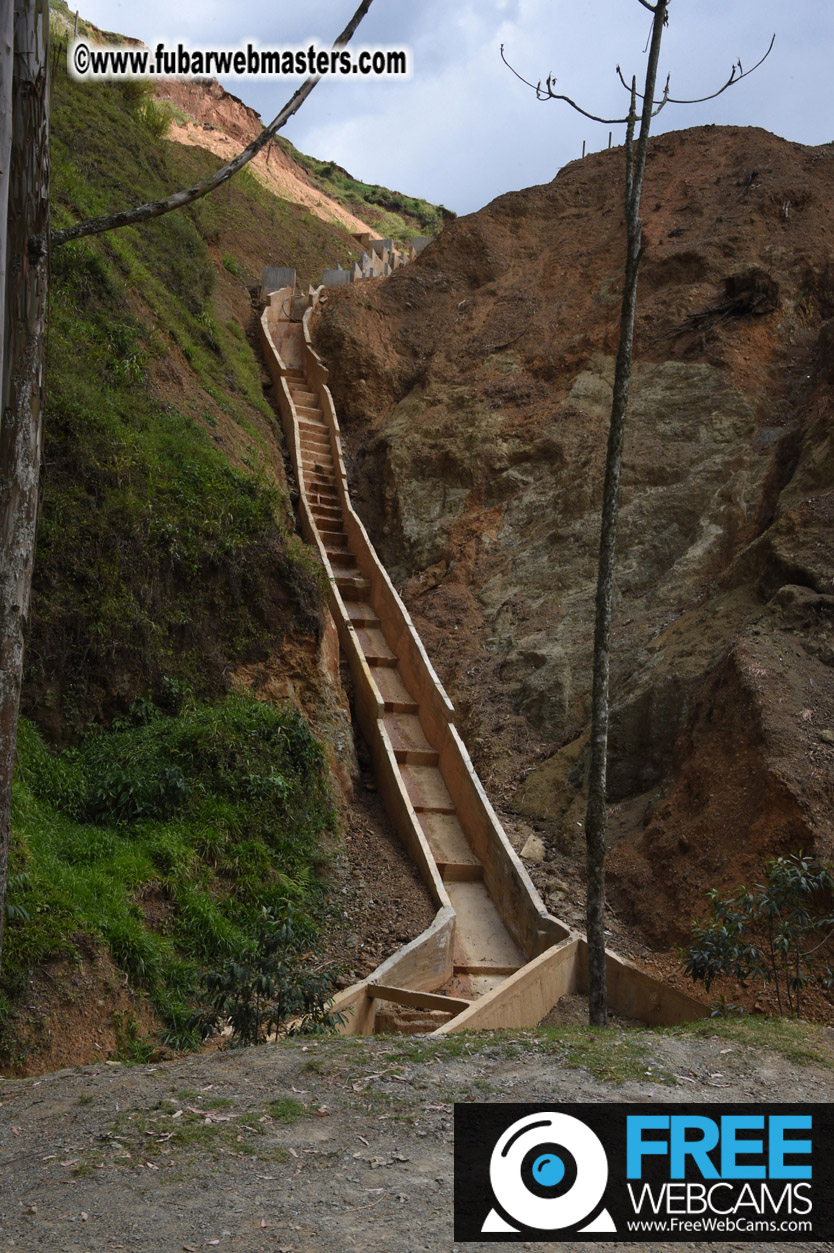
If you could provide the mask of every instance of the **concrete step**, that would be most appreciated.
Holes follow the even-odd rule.
[[[321,411],[317,406],[302,406],[296,405],[296,413],[300,419],[321,420],[322,416]]]
[[[391,650],[380,628],[364,628],[357,629],[357,636],[364,655],[369,665],[395,667],[398,661],[396,654]]]
[[[525,964],[525,958],[513,941],[483,883],[479,882],[448,882],[447,888],[451,902],[457,914],[456,940],[453,960],[456,972],[461,969],[471,974],[498,975],[511,973]]]
[[[418,716],[391,712],[384,715],[384,723],[397,761],[401,763],[436,766],[439,756],[427,740]]]
[[[397,1005],[381,1000],[374,1019],[374,1033],[384,1035],[396,1033],[410,1035],[429,1034],[452,1019],[456,1014],[434,1010],[425,1010]]]
[[[431,812],[451,815],[455,813],[455,806],[440,772],[436,767],[406,764],[400,765],[400,773],[413,806],[417,813]]]
[[[331,544],[329,535],[323,532],[322,537],[327,554],[332,566],[350,566],[356,564],[355,556],[350,549],[344,548],[337,544]]]
[[[318,422],[311,418],[306,418],[299,421],[298,426],[301,439],[305,438],[309,435],[325,435],[329,440],[328,427],[324,421]]]
[[[311,503],[310,508],[313,516],[316,521],[328,522],[336,526],[341,526],[342,522],[341,510],[336,506],[332,506],[318,501]]]
[[[419,819],[435,858],[439,866],[450,865],[462,866],[466,865],[482,869],[480,861],[470,846],[462,827],[456,815],[441,814],[425,812],[419,815]]]
[[[365,626],[374,627],[379,627],[379,620],[369,602],[356,599],[346,604],[346,612],[353,625],[357,628]]]
[[[296,407],[302,406],[306,408],[318,408],[318,398],[316,394],[302,385],[291,382],[289,386],[291,396]]]
[[[392,712],[416,714],[418,707],[405,685],[398,670],[386,667],[379,667],[374,671],[373,678],[383,700],[386,711]]]
[[[334,571],[336,585],[344,600],[364,600],[370,590],[370,581],[361,576],[348,572],[340,574]]]

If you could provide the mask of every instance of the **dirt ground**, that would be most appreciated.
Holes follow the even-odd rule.
[[[569,1040],[540,1035],[459,1037],[440,1042],[397,1037],[290,1042],[131,1068],[105,1063],[31,1079],[0,1081],[0,1250],[39,1250],[80,1253],[201,1251],[214,1246],[232,1253],[329,1253],[333,1249],[378,1253],[454,1252],[452,1192],[453,1105],[465,1101],[602,1101],[684,1100],[821,1102],[834,1100],[834,1050],[831,1033],[819,1028],[803,1061],[748,1046],[729,1036],[619,1031],[603,1065],[587,1032],[574,1028]],[[823,1250],[831,1244],[630,1244],[649,1253],[670,1249]],[[582,1243],[576,1249],[614,1250],[620,1243]],[[592,1048],[582,1069],[582,1047]],[[499,1241],[489,1248],[519,1247]]]

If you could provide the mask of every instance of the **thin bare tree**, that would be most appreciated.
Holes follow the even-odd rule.
[[[673,99],[668,75],[660,98],[655,97],[661,44],[671,0],[637,1],[653,14],[643,94],[637,92],[636,76],[628,86],[618,65],[616,73],[630,94],[630,106],[626,118],[603,118],[589,112],[565,94],[556,92],[553,74],[535,84],[522,77],[507,60],[501,47],[502,59],[519,79],[534,90],[538,100],[562,100],[585,117],[606,125],[625,124],[625,192],[626,252],[619,332],[604,479],[595,616],[589,775],[585,825],[587,890],[586,916],[589,980],[589,1017],[591,1025],[607,1026],[607,989],[605,939],[605,861],[607,826],[606,802],[609,714],[610,643],[621,464],[633,354],[634,328],[639,270],[644,250],[640,209],[651,122],[666,104],[693,104],[713,99],[757,69],[770,53],[776,36],[761,59],[747,71],[736,61],[727,80],[718,90],[696,100]],[[640,125],[635,142],[638,113]]]
[[[11,791],[23,670],[24,640],[30,603],[38,513],[45,371],[45,316],[50,246],[154,218],[185,206],[216,189],[240,171],[302,105],[320,79],[311,75],[257,138],[233,160],[193,186],[160,200],[87,221],[50,235],[48,134],[49,0],[13,0],[0,0],[0,331],[0,618],[0,963],[2,959],[10,830]],[[332,47],[345,46],[370,8],[372,0],[363,0]]]

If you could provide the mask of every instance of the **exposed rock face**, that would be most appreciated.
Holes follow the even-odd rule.
[[[771,853],[800,847],[834,858],[834,750],[819,732],[834,725],[834,450],[831,401],[834,382],[834,147],[805,148],[754,129],[705,127],[653,140],[642,203],[647,251],[641,273],[635,359],[622,486],[612,680],[614,704],[610,764],[612,879],[621,905],[658,944],[680,939],[707,886],[729,887]],[[356,501],[455,702],[477,766],[492,785],[514,790],[516,807],[550,824],[549,839],[574,844],[581,819],[600,503],[624,251],[621,149],[571,164],[549,185],[503,196],[478,213],[449,224],[418,261],[392,277],[334,294],[316,328],[350,449]]]

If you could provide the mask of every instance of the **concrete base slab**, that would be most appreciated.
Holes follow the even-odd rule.
[[[397,666],[397,656],[390,648],[382,632],[379,628],[370,627],[358,629],[357,633],[362,650],[370,665]]]
[[[416,714],[417,710],[417,704],[406,687],[398,669],[380,668],[374,672],[374,681],[379,691],[387,711]]]
[[[378,626],[379,621],[370,603],[363,600],[356,600],[346,603],[345,608],[349,619],[355,628]]]
[[[525,958],[508,933],[494,904],[482,882],[449,882],[446,886],[458,919],[454,957],[454,967],[486,967],[483,974],[514,970],[525,964]]]
[[[439,865],[446,863],[480,865],[481,863],[470,847],[460,823],[455,815],[424,813],[419,815],[419,821],[427,837],[436,861]]]
[[[418,716],[414,715],[389,713],[385,715],[384,721],[397,761],[411,764],[436,765],[439,755],[431,746],[426,738]]]

